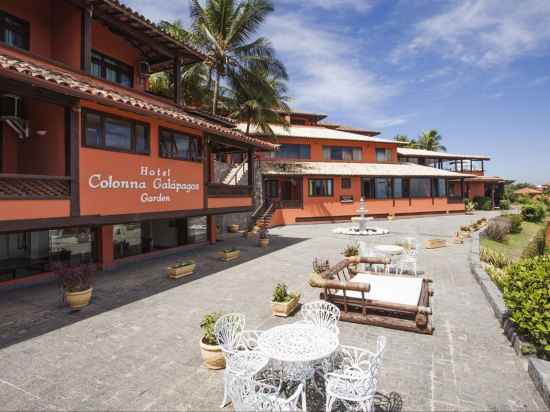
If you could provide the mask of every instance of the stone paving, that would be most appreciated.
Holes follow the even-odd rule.
[[[315,300],[317,293],[306,285],[313,257],[324,257],[336,263],[351,237],[333,234],[332,229],[343,225],[317,224],[272,229],[272,245],[265,251],[257,247],[254,241],[232,237],[223,242],[183,254],[198,261],[198,272],[193,278],[175,281],[166,278],[163,268],[181,256],[164,257],[98,275],[93,303],[83,311],[72,313],[61,305],[59,291],[55,285],[45,285],[0,293],[0,410],[217,410],[222,397],[223,372],[206,370],[202,365],[199,351],[200,319],[208,311],[242,312],[246,315],[248,328],[264,329],[300,318],[279,319],[270,317],[271,288],[281,280],[302,293],[303,301]],[[434,279],[434,335],[430,336],[341,322],[341,343],[374,349],[377,335],[386,335],[388,341],[378,390],[383,395],[401,398],[403,410],[545,410],[543,403],[527,373],[525,361],[515,355],[469,269],[468,254],[471,245],[467,244],[421,252],[418,267]],[[480,216],[450,216],[378,221],[375,225],[390,229],[391,235],[366,239],[368,243],[391,243],[406,236],[415,236],[422,240],[429,238],[450,238],[459,226]],[[244,256],[240,261],[224,263],[217,260],[215,252],[230,245],[240,247]]]

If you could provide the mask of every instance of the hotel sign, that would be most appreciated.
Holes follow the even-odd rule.
[[[104,190],[108,191],[127,190],[140,191],[139,199],[141,203],[166,203],[171,202],[173,194],[197,192],[201,189],[199,183],[181,181],[172,176],[171,169],[152,168],[147,166],[140,166],[139,171],[136,178],[114,178],[113,175],[108,175],[97,173],[90,175],[88,182],[89,188],[93,190]],[[157,193],[150,193],[153,191]]]

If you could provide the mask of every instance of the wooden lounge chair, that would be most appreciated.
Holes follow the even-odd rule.
[[[321,274],[312,273],[310,277],[310,286],[321,289],[320,298],[328,301],[338,306],[341,310],[340,320],[385,327],[426,334],[432,334],[433,330],[431,316],[430,297],[434,294],[430,287],[431,280],[427,278],[393,275],[389,276],[366,272],[356,272],[355,268],[359,263],[374,264],[388,264],[388,258],[371,257],[363,258],[353,257],[342,261]]]

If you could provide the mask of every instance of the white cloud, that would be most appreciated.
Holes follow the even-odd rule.
[[[364,13],[368,11],[373,7],[375,0],[279,0],[278,2],[280,3],[296,5],[297,2],[299,2],[300,6],[306,8],[319,8],[327,10],[338,10],[349,9]]]
[[[550,47],[550,0],[527,0],[519,2],[515,0],[467,0],[445,12],[426,19],[417,24],[414,37],[409,43],[395,50],[392,57],[394,62],[398,62],[405,56],[428,50],[465,63],[488,68],[510,63],[519,57],[545,51]]]
[[[297,14],[291,15],[276,15],[269,18],[266,27],[266,34],[279,54],[283,57],[291,76],[290,89],[294,99],[292,106],[306,110],[316,110],[329,113],[337,112],[346,114],[346,118],[365,124],[371,124],[374,117],[385,117],[380,112],[381,105],[390,97],[397,95],[400,91],[400,85],[389,83],[373,72],[360,58],[368,52],[362,44],[353,38],[331,30],[326,26],[320,27]]]

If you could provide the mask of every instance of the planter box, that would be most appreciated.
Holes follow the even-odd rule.
[[[228,227],[228,231],[231,233],[236,233],[238,232],[240,227],[239,226],[238,224],[233,224]]]
[[[190,275],[194,272],[196,265],[197,264],[187,264],[189,265],[179,266],[172,266],[167,268],[167,272],[169,277],[173,279],[177,279],[186,276]]]
[[[299,303],[300,295],[297,295],[288,302],[271,302],[272,312],[272,316],[286,317],[290,315],[295,310]]]
[[[425,245],[426,249],[431,249],[442,248],[447,246],[447,242],[446,240],[438,239],[430,239],[425,242]]]
[[[238,259],[240,256],[240,251],[238,250],[234,251],[228,252],[220,252],[220,256],[222,260],[226,262]]]

